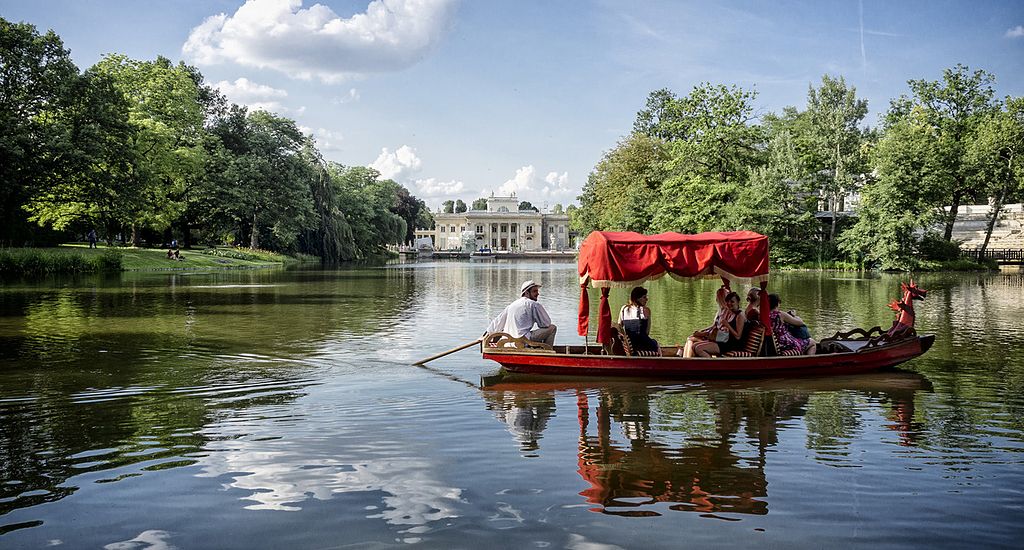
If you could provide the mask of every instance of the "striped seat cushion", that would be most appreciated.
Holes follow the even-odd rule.
[[[724,355],[728,357],[750,357],[760,355],[764,337],[764,328],[760,326],[749,329],[745,337],[744,345],[742,350],[738,350],[725,353]]]

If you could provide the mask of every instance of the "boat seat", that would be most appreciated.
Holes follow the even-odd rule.
[[[635,350],[632,345],[628,336],[625,331],[618,327],[613,327],[613,334],[612,355],[616,350],[616,335],[618,336],[618,340],[621,344],[622,351],[622,355],[630,356],[649,357],[657,357],[661,356],[660,352],[653,350]]]
[[[743,349],[726,352],[723,356],[730,357],[755,357],[761,355],[764,338],[764,327],[760,326],[756,326],[749,329],[746,334]]]

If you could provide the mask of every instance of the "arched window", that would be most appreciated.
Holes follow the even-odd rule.
[[[498,212],[509,212],[509,211],[508,207],[504,206],[502,206],[498,208]]]

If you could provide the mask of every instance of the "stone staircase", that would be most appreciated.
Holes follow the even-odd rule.
[[[988,248],[1024,249],[1024,205],[1018,203],[1004,205],[991,237]],[[962,242],[962,248],[973,248],[981,246],[984,241],[991,206],[985,205],[969,205],[959,207],[957,218],[953,230],[953,238]]]

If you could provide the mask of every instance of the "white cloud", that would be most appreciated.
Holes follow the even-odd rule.
[[[524,200],[531,201],[541,198],[551,198],[555,199],[572,198],[578,193],[569,187],[569,177],[568,172],[550,172],[541,179],[533,165],[528,165],[517,169],[515,176],[502,184],[497,190],[497,194],[507,196],[513,193]]]
[[[422,162],[417,155],[415,149],[407,145],[403,145],[391,153],[387,148],[383,148],[379,156],[368,166],[377,170],[383,179],[392,179],[400,183],[409,181],[421,170]]]
[[[287,91],[254,82],[244,77],[236,79],[234,82],[220,81],[213,86],[226,96],[231,102],[243,105],[253,111],[260,110],[281,114],[301,115],[305,111],[305,107],[291,108],[284,105],[281,101],[288,97]]]
[[[379,172],[382,178],[394,180],[410,189],[416,187],[415,195],[421,198],[446,199],[456,199],[465,189],[464,182],[457,180],[442,181],[435,177],[421,178],[416,177],[422,170],[423,162],[418,155],[415,149],[407,145],[403,145],[393,152],[383,147],[379,157],[368,165]]]
[[[334,99],[333,102],[336,104],[343,104],[357,102],[362,98],[359,92],[356,88],[351,88],[348,93],[340,97]]]
[[[401,70],[414,64],[429,54],[447,29],[450,16],[453,11],[454,0],[372,0],[364,11],[343,19],[327,6],[316,4],[304,9],[301,0],[248,0],[232,15],[220,14],[209,17],[193,29],[182,48],[183,54],[196,64],[204,65],[231,62],[250,67],[275,69],[295,78],[308,79],[315,77],[328,83],[360,75]]]
[[[342,133],[333,131],[323,128],[314,129],[304,126],[299,126],[300,131],[305,135],[312,135],[318,149],[322,152],[337,151],[341,150],[340,142],[345,138]]]
[[[1007,30],[1004,37],[1011,38],[1019,38],[1024,37],[1024,25],[1019,25]]]
[[[415,194],[421,198],[462,198],[458,196],[465,190],[464,182],[458,180],[446,181],[439,181],[435,178],[429,178],[425,179],[419,179],[414,182],[418,192]]]

